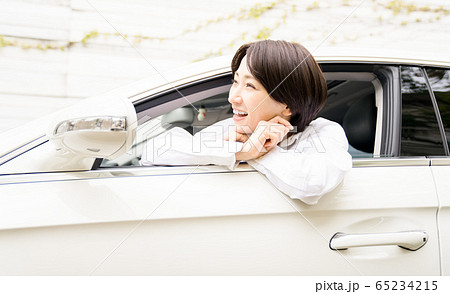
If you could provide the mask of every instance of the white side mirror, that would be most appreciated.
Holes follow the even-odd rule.
[[[47,135],[52,142],[56,145],[57,149],[67,151],[77,156],[113,159],[125,153],[132,145],[135,135],[137,124],[137,119],[135,110],[131,102],[127,98],[99,97],[96,99],[90,99],[74,108],[67,111],[62,112],[57,120],[51,124]]]

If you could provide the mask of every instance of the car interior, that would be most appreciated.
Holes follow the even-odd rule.
[[[349,142],[349,152],[353,158],[362,158],[373,157],[375,139],[377,116],[377,110],[375,101],[375,89],[372,83],[367,81],[331,80],[327,80],[328,92],[328,96],[326,104],[318,116],[337,122],[343,127]]]

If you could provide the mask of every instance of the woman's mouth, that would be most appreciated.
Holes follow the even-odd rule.
[[[240,121],[244,119],[245,119],[246,116],[248,116],[248,113],[234,109],[233,110],[233,120],[236,122]]]
[[[235,109],[233,109],[233,114],[236,116],[240,117],[244,117],[248,115],[248,113],[241,111],[239,111]]]

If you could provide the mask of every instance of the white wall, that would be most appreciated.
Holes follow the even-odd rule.
[[[197,60],[223,54],[232,54],[241,43],[267,37],[300,42],[312,51],[319,46],[393,48],[422,50],[434,55],[437,51],[448,55],[450,51],[450,2],[442,0],[415,1],[367,0],[226,0],[189,0],[71,0],[0,0],[0,131],[8,129],[71,104],[85,97],[103,92],[160,71]],[[82,41],[92,30],[98,32],[99,36]],[[35,49],[48,45],[65,49]],[[119,34],[129,36],[127,42]],[[158,39],[144,39],[152,36]]]

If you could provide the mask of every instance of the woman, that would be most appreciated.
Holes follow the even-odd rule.
[[[315,204],[321,196],[335,188],[342,180],[346,171],[350,169],[352,164],[344,131],[340,125],[322,118],[313,119],[324,105],[327,95],[326,81],[317,63],[308,51],[299,44],[282,41],[265,40],[240,46],[232,61],[233,84],[229,93],[229,100],[233,109],[233,118],[225,120],[207,128],[193,137],[182,129],[176,128],[171,130],[171,148],[159,155],[152,154],[152,158],[148,159],[149,149],[144,151],[142,164],[149,165],[219,164],[233,168],[235,163],[243,160],[265,175],[280,190],[292,198],[299,199],[308,204]],[[214,142],[219,144],[209,144],[209,148],[197,148],[197,152],[193,152],[196,146],[206,147],[205,142]],[[219,136],[221,130],[227,130],[224,136]],[[157,143],[153,141],[150,145],[154,147]]]

